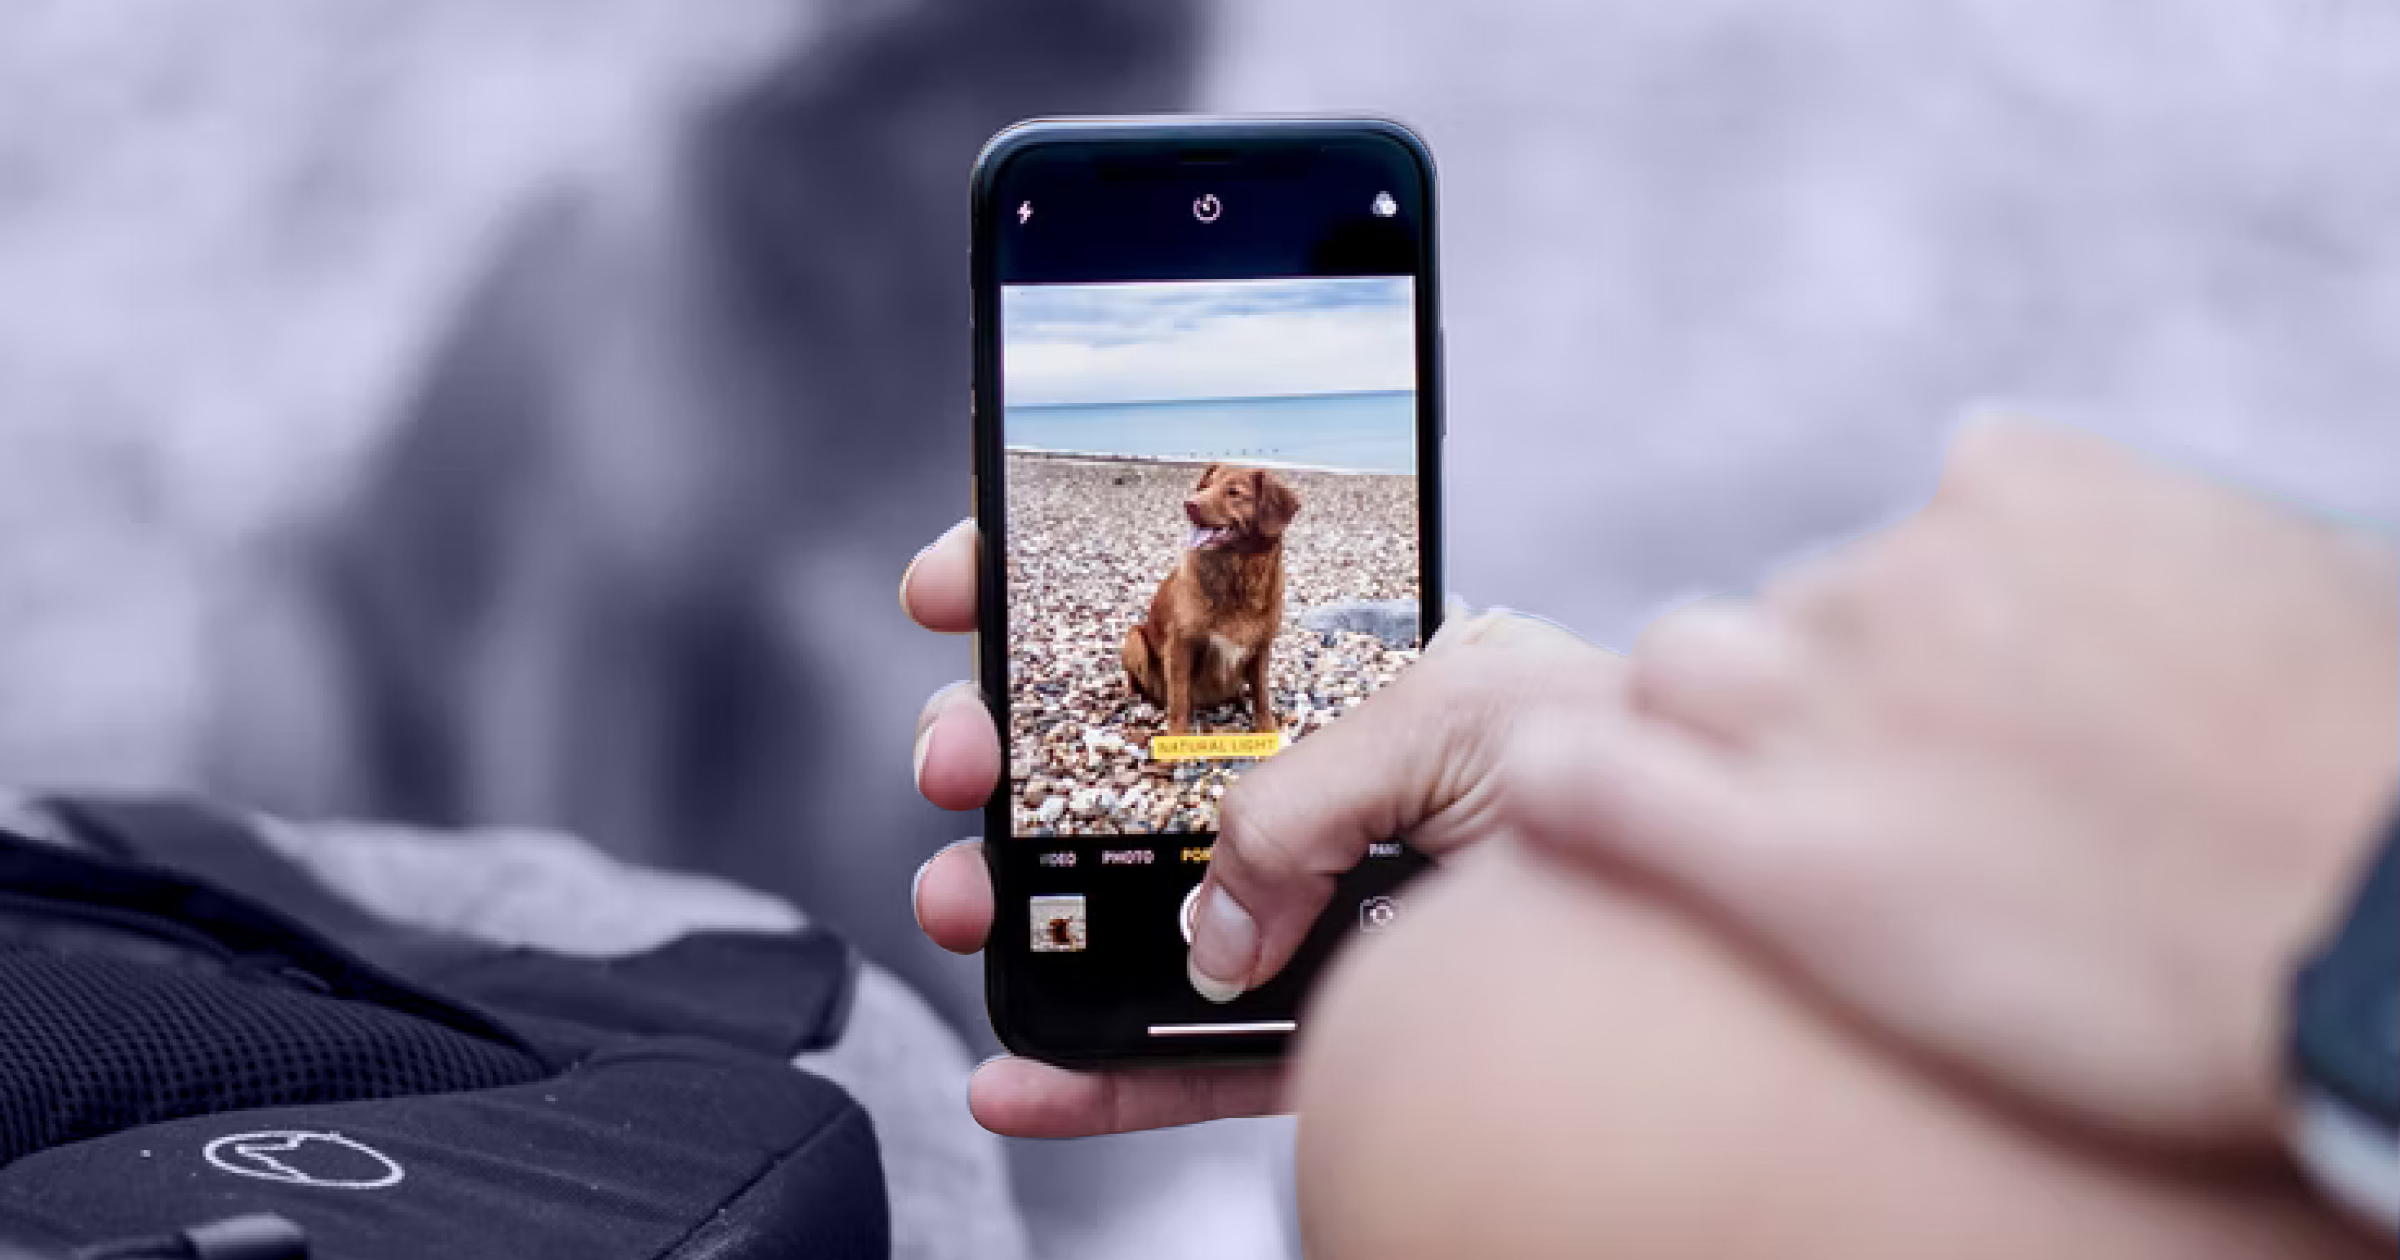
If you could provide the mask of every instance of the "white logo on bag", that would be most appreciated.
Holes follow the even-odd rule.
[[[400,1184],[406,1173],[396,1161],[367,1145],[333,1132],[269,1131],[224,1136],[210,1142],[202,1153],[209,1164],[224,1172],[245,1177],[318,1188],[381,1189]]]

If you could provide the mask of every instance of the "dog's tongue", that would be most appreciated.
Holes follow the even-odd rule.
[[[1223,531],[1219,529],[1195,525],[1191,527],[1186,546],[1190,549],[1200,549],[1213,544],[1219,539]]]

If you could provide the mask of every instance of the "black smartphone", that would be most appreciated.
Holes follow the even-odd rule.
[[[1381,120],[1148,118],[1035,120],[1001,132],[974,169],[972,232],[976,509],[983,539],[977,673],[1003,735],[1007,776],[987,807],[985,850],[997,902],[987,957],[987,999],[997,1035],[1014,1052],[1068,1065],[1275,1056],[1288,1046],[1310,978],[1348,936],[1387,928],[1404,910],[1399,886],[1425,863],[1398,838],[1380,844],[1346,877],[1293,963],[1273,981],[1222,1006],[1198,996],[1185,972],[1193,897],[1211,856],[1221,798],[1246,769],[1320,730],[1409,665],[1440,617],[1440,402],[1432,160],[1406,128]]]

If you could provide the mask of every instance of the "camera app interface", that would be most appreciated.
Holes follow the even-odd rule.
[[[1240,774],[1336,721],[1415,659],[1420,644],[1415,293],[1407,275],[1009,285],[1002,291],[1010,819],[1018,839],[1063,841],[1057,863],[1198,860],[1217,824],[1222,798]],[[1034,950],[1081,950],[1088,939],[1079,897],[1036,907]],[[1166,839],[1159,847],[1093,848],[1090,838]]]

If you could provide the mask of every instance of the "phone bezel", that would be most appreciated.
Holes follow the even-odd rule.
[[[1035,119],[1016,124],[996,135],[980,152],[973,171],[970,252],[973,357],[974,507],[983,542],[977,565],[982,592],[1004,590],[1003,392],[999,308],[1001,293],[993,234],[1002,222],[996,192],[1011,161],[1050,145],[1104,146],[1141,157],[1200,145],[1219,151],[1253,144],[1283,148],[1321,138],[1328,141],[1382,140],[1396,146],[1414,167],[1418,224],[1415,254],[1420,626],[1429,639],[1443,614],[1442,442],[1445,431],[1438,282],[1438,201],[1433,157],[1424,142],[1402,124],[1381,118],[1172,117]],[[986,1002],[995,1033],[1012,1053],[1073,1066],[1272,1058],[1288,1050],[1290,1034],[1265,1033],[1207,1043],[1152,1041],[1109,1047],[1049,1043],[1019,1006],[1010,973],[1026,953],[994,942],[985,952]],[[975,680],[1000,731],[1004,774],[984,809],[984,850],[997,909],[1026,895],[1000,857],[1001,845],[1014,842],[1010,805],[1005,599],[979,598]]]

